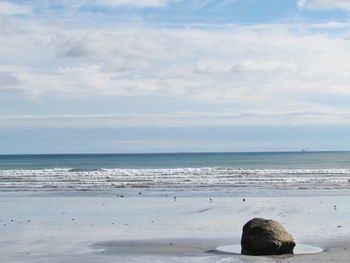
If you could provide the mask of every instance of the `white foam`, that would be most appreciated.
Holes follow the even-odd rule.
[[[91,170],[51,169],[29,170],[0,170],[0,190],[12,191],[23,190],[50,190],[54,189],[67,190],[97,190],[101,189],[105,190],[123,187],[147,187],[158,188],[175,187],[180,186],[188,189],[207,186],[230,187],[246,187],[266,189],[272,188],[285,189],[350,189],[350,169],[250,169],[228,168],[185,168],[163,169],[105,169]]]

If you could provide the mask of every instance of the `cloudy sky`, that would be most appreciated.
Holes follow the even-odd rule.
[[[0,153],[77,153],[100,152],[176,152],[199,151],[292,151],[307,148],[314,150],[350,150],[350,0],[24,0],[0,1]]]

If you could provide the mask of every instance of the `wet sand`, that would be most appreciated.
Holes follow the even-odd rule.
[[[62,194],[54,196],[10,193],[0,195],[0,250],[2,262],[103,262],[257,262],[348,262],[350,257],[350,228],[348,224],[350,216],[350,197],[344,196],[320,197],[284,197],[226,198],[173,198],[123,197],[117,195],[106,197],[93,196],[77,197]],[[295,238],[297,243],[302,243],[322,248],[324,252],[315,254],[271,257],[255,257],[217,252],[215,248],[226,245],[236,244],[240,242],[241,229],[244,223],[254,217],[262,217],[274,219],[282,223]]]

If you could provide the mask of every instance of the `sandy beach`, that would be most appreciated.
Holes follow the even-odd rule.
[[[86,196],[38,194],[3,193],[0,200],[1,218],[0,235],[2,262],[173,262],[333,262],[347,262],[350,255],[350,229],[348,225],[350,213],[349,205],[350,196],[308,197],[267,197],[233,198],[216,198],[196,197],[192,198],[182,197],[137,197],[99,196],[86,194]],[[322,253],[274,257],[255,257],[220,252],[215,249],[221,246],[239,244],[243,224],[253,217],[263,217],[277,220],[284,225],[295,238],[297,244],[305,244],[322,248]]]

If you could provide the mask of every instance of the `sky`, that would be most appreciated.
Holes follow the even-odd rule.
[[[350,150],[350,21],[350,0],[26,0],[0,1],[0,154],[45,153],[95,153],[251,151]]]

